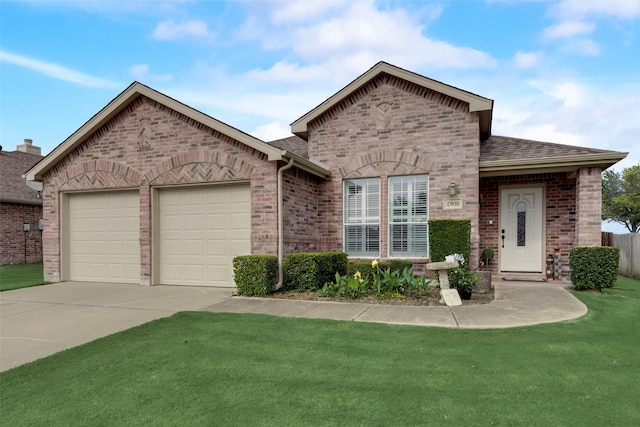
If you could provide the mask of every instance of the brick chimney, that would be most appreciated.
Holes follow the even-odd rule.
[[[41,155],[41,147],[34,146],[32,145],[33,141],[30,139],[24,139],[24,144],[17,145],[16,148],[17,151],[33,154]]]

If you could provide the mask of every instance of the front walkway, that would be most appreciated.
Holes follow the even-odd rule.
[[[353,321],[425,326],[434,326],[458,328],[506,328],[572,320],[584,316],[587,312],[587,307],[567,291],[566,285],[558,284],[522,282],[495,282],[495,300],[488,304],[450,307],[444,306],[412,306],[332,302],[300,301],[239,297],[229,298],[206,309],[215,312],[258,313],[291,317],[318,318]]]

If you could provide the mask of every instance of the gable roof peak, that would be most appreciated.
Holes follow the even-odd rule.
[[[353,93],[358,90],[383,73],[396,77],[459,100],[468,103],[470,112],[478,112],[480,116],[480,134],[485,137],[491,135],[491,120],[493,105],[493,100],[481,96],[455,87],[407,70],[381,60],[368,70],[348,84],[329,98],[291,124],[291,132],[306,140],[308,137],[308,124],[338,104]]]

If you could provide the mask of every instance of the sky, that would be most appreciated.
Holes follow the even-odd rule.
[[[640,0],[587,0],[531,1],[515,0],[369,1],[329,0],[291,1],[96,1],[0,0],[0,144],[9,151],[28,137],[46,154],[67,138],[134,81],[138,81],[241,130],[267,141],[291,135],[289,125],[381,60],[494,100],[492,134],[627,152],[628,157],[613,167],[618,171],[640,163]],[[609,231],[624,232],[624,228],[604,226]]]

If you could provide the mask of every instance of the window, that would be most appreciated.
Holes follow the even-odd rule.
[[[380,253],[380,179],[376,178],[344,180],[344,230],[345,252],[350,256],[378,257]]]
[[[389,256],[394,257],[428,257],[428,175],[418,175],[414,176],[389,177]]]

